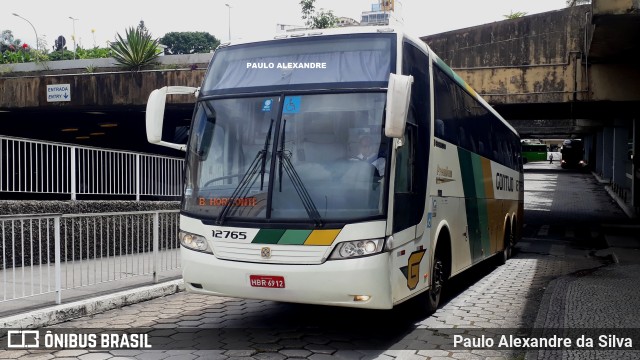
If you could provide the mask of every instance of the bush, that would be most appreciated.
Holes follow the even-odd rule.
[[[113,56],[120,66],[133,71],[140,71],[144,66],[152,65],[161,53],[159,46],[158,40],[153,40],[148,32],[139,27],[137,28],[130,28],[126,30],[125,39],[119,34],[117,34],[117,41],[111,43],[111,48]]]

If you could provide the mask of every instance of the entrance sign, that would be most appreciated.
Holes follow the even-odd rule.
[[[53,85],[47,85],[47,102],[66,102],[71,101],[70,84],[57,84]]]

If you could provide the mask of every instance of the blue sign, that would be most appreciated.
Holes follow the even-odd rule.
[[[428,213],[427,222],[427,228],[431,228],[432,226],[432,214],[430,213]]]
[[[300,112],[301,100],[301,96],[293,96],[289,97],[286,97],[285,100],[284,104],[283,113],[288,114],[294,114]]]
[[[265,99],[262,106],[262,112],[270,112],[272,107],[273,101],[272,99]]]

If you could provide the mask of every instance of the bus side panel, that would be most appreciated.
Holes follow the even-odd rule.
[[[394,239],[410,238],[411,236],[412,240],[390,251],[391,271],[390,277],[391,281],[392,297],[394,305],[403,301],[414,294],[418,293],[429,285],[428,278],[430,270],[431,250],[427,244],[429,232],[425,232],[421,237],[415,239],[415,231],[416,227],[414,226],[394,234]]]
[[[465,192],[462,175],[464,165],[460,162],[459,155],[460,149],[454,145],[443,140],[435,139],[434,144],[430,175],[431,184],[429,197],[431,202],[427,208],[429,220],[427,226],[439,231],[432,231],[432,243],[436,244],[441,225],[445,225],[449,231],[451,243],[451,266],[452,274],[472,264],[473,245],[470,241],[468,225],[468,219],[465,215],[466,211]]]
[[[483,260],[503,250],[505,230],[513,217],[517,215],[521,206],[518,200],[522,185],[520,173],[474,153],[438,139],[434,148],[435,181],[430,195],[432,203],[430,208],[431,224],[435,227],[442,221],[446,220],[451,236],[451,252],[452,256],[451,275],[454,275],[474,264]]]
[[[458,150],[463,184],[466,216],[469,229],[469,238],[472,254],[473,263],[478,262],[502,250],[504,246],[505,221],[516,213],[518,201],[517,184],[520,178],[519,172],[460,148]]]
[[[496,200],[501,205],[497,211],[496,226],[499,230],[496,234],[496,247],[492,254],[503,250],[505,245],[505,231],[512,226],[512,222],[514,218],[519,218],[518,222],[521,226],[522,205],[523,181],[522,173],[497,163],[491,163],[492,184]],[[519,229],[511,228],[515,235],[513,240],[516,240],[520,233]]]
[[[491,214],[488,207],[489,194],[486,193],[487,186],[484,185],[491,182],[490,176],[491,176],[490,170],[487,174],[487,166],[483,158],[464,149],[458,148],[458,155],[460,163],[464,193],[465,205],[465,212],[468,225],[468,233],[469,241],[472,253],[472,262],[475,263],[481,260],[489,253],[490,243],[489,225],[490,219],[495,214]]]

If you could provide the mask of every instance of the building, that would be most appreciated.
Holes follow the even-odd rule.
[[[387,25],[393,22],[402,22],[401,10],[402,6],[401,2],[397,0],[379,0],[377,3],[371,4],[371,10],[362,12],[360,24],[364,26],[371,25]]]
[[[346,17],[338,17],[338,19],[336,24],[339,28],[340,27],[357,26],[361,24],[360,23],[354,19]]]

